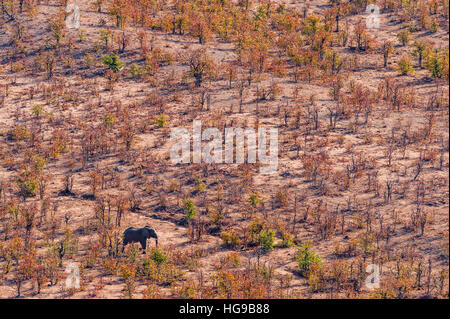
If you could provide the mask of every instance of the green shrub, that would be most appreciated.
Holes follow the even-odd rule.
[[[29,167],[30,167],[31,172],[41,172],[45,167],[47,163],[47,160],[42,156],[31,153],[28,153],[25,157],[26,161],[28,161],[30,165]]]
[[[259,242],[259,238],[260,234],[264,228],[264,223],[260,220],[257,218],[256,218],[250,223],[249,228],[249,239],[251,243],[255,243]]]
[[[264,250],[269,250],[273,249],[274,239],[275,241],[275,236],[274,231],[270,230],[263,230],[259,235],[259,243]]]
[[[439,22],[435,19],[433,19],[430,27],[430,30],[435,33],[436,32],[439,30]]]
[[[252,193],[249,197],[248,201],[251,206],[255,207],[259,206],[257,205],[262,202],[262,200],[258,193]]]
[[[427,56],[426,63],[426,68],[431,74],[433,78],[439,78],[448,77],[449,62],[449,58],[448,51],[443,54],[439,54],[438,52],[435,52]]]
[[[45,114],[44,109],[44,105],[39,104],[35,104],[32,109],[33,115],[38,118],[42,117]]]
[[[200,176],[199,176],[195,178],[196,181],[195,192],[200,193],[204,191],[205,191],[206,187],[207,187],[206,182],[205,184]]]
[[[186,216],[187,220],[190,220],[195,217],[196,213],[195,206],[192,200],[188,199],[185,202],[185,206]]]
[[[293,235],[286,231],[284,231],[281,233],[282,239],[282,247],[290,247],[294,245],[294,240]]]
[[[414,56],[418,58],[418,63],[420,68],[422,67],[422,63],[423,59],[427,57],[429,53],[430,49],[429,48],[429,44],[423,41],[415,41],[414,44],[415,50],[414,48],[413,55]]]
[[[414,73],[414,67],[413,67],[411,59],[407,56],[402,56],[397,63],[397,71],[399,71],[402,75],[406,75],[410,73]]]
[[[71,257],[69,258],[73,258],[77,252],[78,251],[78,247],[79,241],[77,237],[73,232],[72,230],[68,229],[66,229],[63,237],[61,241],[59,242],[61,243],[64,250],[65,255]]]
[[[123,68],[124,64],[119,60],[119,56],[118,56],[114,53],[110,54],[112,55],[104,55],[102,58],[102,60],[103,64],[113,71],[116,72],[120,71]]]
[[[405,29],[403,30],[397,34],[397,37],[402,44],[403,46],[407,45],[411,37],[411,34],[408,29]]]
[[[221,237],[223,241],[225,246],[233,248],[237,247],[241,242],[239,236],[233,231],[225,231],[221,233]]]
[[[131,64],[130,73],[131,74],[133,78],[140,78],[145,73],[145,69],[144,68],[140,68],[136,63]]]
[[[104,122],[107,127],[112,127],[115,123],[117,120],[116,116],[113,114],[106,114],[104,117]]]
[[[86,31],[84,29],[80,29],[78,34],[80,42],[84,42],[86,39]]]
[[[150,257],[158,266],[162,264],[167,261],[168,257],[166,253],[161,249],[157,248],[155,248],[151,250]]]
[[[36,177],[34,175],[27,172],[25,172],[21,174],[21,176],[17,179],[17,183],[20,190],[21,195],[25,197],[35,197],[38,191],[38,181]]]
[[[313,266],[319,266],[322,264],[322,260],[320,256],[313,250],[310,248],[311,244],[310,240],[301,246],[297,252],[296,262],[297,262],[299,270],[301,275],[306,277],[309,273]]]

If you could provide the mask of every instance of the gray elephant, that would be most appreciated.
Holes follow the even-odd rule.
[[[149,226],[146,226],[142,228],[131,227],[127,228],[124,232],[123,241],[123,245],[122,252],[128,243],[139,242],[140,242],[141,246],[145,254],[146,247],[146,243],[148,238],[155,238],[156,242],[156,247],[158,244],[158,238],[156,233],[154,229]]]

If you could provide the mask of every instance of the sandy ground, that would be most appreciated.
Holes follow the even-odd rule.
[[[294,193],[304,198],[297,209],[300,216],[305,209],[321,199],[331,211],[337,207],[344,211],[350,198],[353,207],[360,205],[361,211],[370,201],[375,212],[384,215],[386,224],[393,224],[392,211],[397,211],[400,221],[387,249],[397,254],[410,246],[419,255],[432,260],[434,270],[448,267],[448,259],[442,258],[443,235],[448,232],[448,95],[448,84],[442,81],[440,89],[447,99],[447,107],[435,111],[435,137],[430,145],[408,147],[404,158],[400,151],[393,152],[393,166],[387,165],[383,138],[390,136],[394,127],[408,128],[412,133],[423,130],[429,113],[425,106],[435,89],[435,83],[429,79],[427,70],[418,70],[413,76],[399,76],[394,67],[400,56],[411,49],[397,45],[387,69],[382,68],[382,55],[373,53],[358,54],[359,67],[346,75],[346,82],[354,81],[375,91],[386,76],[391,76],[413,90],[417,99],[414,107],[400,111],[386,109],[383,101],[376,102],[368,124],[359,126],[356,132],[349,131],[351,119],[340,120],[334,130],[308,136],[306,147],[302,141],[300,154],[323,152],[328,155],[334,173],[341,171],[352,161],[349,149],[374,163],[383,194],[386,181],[396,180],[392,202],[384,204],[383,196],[375,197],[373,191],[366,191],[367,177],[361,177],[347,190],[341,190],[331,182],[328,194],[320,194],[304,175],[304,168],[291,139],[296,133],[295,127],[285,127],[281,116],[277,115],[278,105],[297,104],[292,99],[294,89],[299,88],[301,98],[306,101],[314,94],[321,125],[328,124],[328,106],[335,106],[329,95],[330,87],[319,79],[308,82],[293,83],[292,76],[280,77],[264,74],[257,88],[268,87],[274,80],[284,92],[276,101],[259,101],[259,125],[279,127],[280,134],[280,153],[278,173],[269,175],[252,174],[251,187],[240,188],[242,168],[235,165],[217,165],[217,169],[202,180],[207,184],[208,204],[213,205],[219,179],[223,183],[227,215],[226,228],[242,229],[249,221],[244,216],[245,201],[252,191],[257,191],[266,201],[259,214],[266,214],[271,224],[291,228],[294,214]],[[168,120],[168,128],[159,128],[151,123],[149,129],[138,133],[136,142],[132,149],[136,160],[151,164],[140,177],[133,174],[133,165],[121,162],[117,152],[98,159],[83,171],[78,157],[73,164],[74,178],[73,196],[60,196],[64,176],[70,169],[70,152],[48,163],[45,169],[52,178],[46,194],[58,207],[55,218],[60,221],[58,237],[64,234],[64,215],[70,214],[69,229],[77,231],[94,216],[95,202],[83,196],[89,193],[89,170],[96,168],[117,170],[121,186],[100,190],[102,194],[129,194],[129,187],[143,199],[138,212],[127,211],[120,227],[152,225],[158,233],[160,246],[167,251],[193,252],[197,249],[204,251],[196,270],[185,269],[186,277],[195,278],[199,270],[212,275],[216,263],[232,250],[223,247],[219,235],[207,234],[198,242],[190,242],[179,203],[180,193],[167,191],[174,180],[193,198],[201,212],[205,211],[201,195],[193,195],[195,166],[174,166],[166,161],[171,146],[167,138],[170,127],[181,126],[191,128],[193,118],[200,118],[204,124],[252,127],[256,122],[255,83],[245,91],[243,112],[239,113],[239,95],[235,86],[230,90],[226,79],[208,82],[212,110],[204,111],[192,107],[193,92],[181,86],[159,91],[169,102],[163,108]],[[105,78],[78,66],[70,74],[58,68],[53,82],[61,85],[60,91],[46,109],[57,121],[44,123],[45,138],[50,138],[51,127],[68,127],[69,136],[79,138],[78,130],[85,124],[90,125],[119,103],[129,108],[130,117],[137,122],[156,116],[159,112],[156,108],[137,108],[133,106],[146,100],[149,94],[156,91],[155,81],[161,84],[173,77],[180,79],[188,67],[177,62],[160,68],[157,76],[148,81],[135,81],[128,75],[123,76],[112,91],[104,91]],[[17,173],[6,165],[6,154],[14,144],[6,139],[6,132],[16,123],[29,122],[31,106],[48,101],[40,92],[29,98],[29,91],[42,85],[51,87],[44,74],[31,75],[24,72],[10,73],[7,62],[1,62],[0,85],[11,83],[4,105],[0,110],[1,156],[0,181],[9,181]],[[84,289],[70,296],[64,288],[64,279],[52,287],[43,287],[40,295],[34,295],[36,287],[29,280],[23,284],[22,295],[26,298],[122,298],[124,282],[120,276],[102,274],[100,268],[86,269]],[[426,191],[426,209],[432,217],[423,237],[404,228],[414,207],[416,183],[412,178],[420,151],[438,149],[438,134],[447,142],[443,168],[439,170],[436,162],[426,162],[421,175]],[[236,60],[234,45],[214,39],[203,46],[191,37],[146,30],[147,34],[155,39],[153,45],[173,54],[204,47],[217,63]],[[295,247],[284,248],[276,247],[282,240],[277,238],[274,249],[262,255],[259,262],[273,265],[276,273],[293,275],[290,289],[303,298],[324,298],[324,293],[310,294],[305,279],[295,275]],[[296,231],[297,243],[313,240],[314,248],[327,263],[335,260],[334,250],[336,243],[347,243],[346,237],[356,238],[361,231],[349,215],[345,234],[336,233],[326,240],[319,240],[311,223],[298,223]],[[102,28],[98,22],[104,18],[113,31],[115,27],[106,14],[93,11],[85,0],[78,0],[81,10],[81,29],[85,31],[86,42],[77,42],[77,31],[68,31],[67,39],[74,39],[74,52],[81,52],[93,46]],[[42,46],[48,34],[40,27],[47,17],[57,9],[52,5],[41,5],[35,18],[26,20],[26,44],[31,48]],[[385,39],[394,39],[401,27],[394,13],[382,13],[382,28],[369,31],[379,44]],[[139,60],[137,34],[131,26],[127,31],[130,37],[129,45],[121,58],[127,67]],[[433,34],[423,32],[415,33],[415,37],[430,41],[437,47],[448,47],[448,31],[442,29]],[[79,249],[73,259],[64,262],[81,264],[89,249],[89,243],[96,235],[79,233]],[[0,275],[0,298],[11,298],[17,296],[12,273]],[[271,209],[270,198],[283,186],[290,199],[286,207]],[[0,59],[6,61],[8,34],[0,32]],[[257,261],[257,248],[249,248],[239,252],[244,260]],[[321,13],[327,5],[327,1],[311,1],[310,12]],[[136,296],[140,298],[149,281],[141,279],[137,281]],[[158,209],[160,192],[167,192],[167,208],[163,211]],[[44,233],[36,229],[33,234],[38,246],[43,244]],[[164,297],[175,297],[173,291],[167,287],[160,287]],[[405,183],[409,186],[406,197],[398,194]],[[337,48],[342,55],[355,55],[347,48]],[[297,8],[302,5],[293,1],[277,1]],[[350,26],[364,15],[358,15],[347,19]],[[368,135],[374,138],[372,144],[364,141]],[[79,152],[81,146],[77,143],[72,152]],[[26,61],[27,66],[34,64],[31,56]],[[38,198],[31,198],[28,203],[39,202]],[[148,185],[153,190],[148,193],[144,190]],[[170,101],[176,93],[178,101]],[[104,284],[100,290],[95,287],[100,283]],[[243,196],[232,201],[236,194]],[[0,228],[0,238],[5,233]],[[73,97],[64,100],[64,95]]]

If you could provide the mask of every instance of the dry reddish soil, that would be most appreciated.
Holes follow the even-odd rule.
[[[28,8],[12,22],[3,14],[0,38],[0,298],[18,298],[18,277],[21,284],[19,298],[126,298],[130,290],[135,298],[269,297],[274,298],[416,298],[428,295],[437,298],[448,298],[449,163],[448,78],[433,78],[428,69],[418,67],[417,57],[411,57],[415,73],[401,75],[397,69],[398,59],[413,52],[415,39],[428,42],[433,47],[448,52],[448,15],[436,14],[439,24],[438,31],[421,30],[414,32],[408,45],[402,46],[396,35],[406,28],[397,9],[381,12],[380,28],[366,30],[378,49],[385,40],[393,41],[394,51],[385,68],[380,50],[354,51],[353,29],[366,15],[363,11],[341,18],[341,29],[348,23],[349,41],[346,46],[330,45],[346,61],[340,73],[343,83],[339,104],[345,108],[357,109],[352,103],[368,89],[372,93],[371,109],[366,122],[364,112],[345,111],[337,120],[335,127],[329,125],[329,110],[335,110],[337,103],[331,96],[332,77],[318,68],[311,81],[304,78],[294,81],[295,68],[285,53],[273,46],[269,51],[265,70],[254,74],[250,86],[245,83],[240,107],[239,87],[248,77],[248,67],[238,64],[230,89],[224,66],[238,59],[236,45],[213,34],[204,45],[195,37],[129,24],[124,31],[128,42],[124,52],[117,53],[124,66],[113,83],[109,83],[101,56],[118,50],[119,44],[114,40],[104,47],[100,32],[108,28],[117,38],[124,34],[107,11],[110,1],[106,1],[100,14],[91,6],[94,1],[79,0],[81,30],[67,29],[58,49],[53,47],[54,39],[48,25],[62,7],[55,1],[41,1],[32,11]],[[263,175],[255,164],[172,164],[170,160],[170,128],[182,126],[191,130],[193,119],[201,119],[203,127],[277,127],[279,134],[279,165],[276,173]],[[146,256],[128,246],[123,254],[110,255],[108,239],[120,238],[126,227],[151,225],[159,236],[159,250],[154,250],[155,241],[150,238]],[[37,177],[48,176],[44,195],[22,196],[18,180],[36,156],[46,158],[46,164]],[[135,78],[129,72],[133,64],[143,66],[139,34],[146,33],[147,46],[171,56],[170,63],[162,62],[153,74]],[[204,49],[217,66],[216,74],[196,88],[185,58],[196,49]],[[322,260],[321,270],[312,271],[310,276],[299,274],[297,252],[307,241]],[[274,233],[273,248],[266,251],[250,239],[251,226],[259,223]],[[371,291],[364,284],[367,264],[382,265],[381,288]],[[81,268],[81,288],[66,288],[66,266],[73,263]],[[152,274],[142,274],[142,266],[154,251],[166,254],[162,270],[154,265]],[[52,269],[48,260],[58,260],[57,253],[67,231],[78,248],[71,254],[69,250]],[[330,7],[329,1],[308,1],[307,15],[323,16]],[[384,97],[385,81],[401,89],[403,101],[398,108],[392,104],[392,90]],[[83,163],[88,131],[106,151],[97,148]],[[98,219],[102,200],[111,199],[110,223]],[[271,1],[274,9],[280,4],[303,13],[304,1]],[[51,51],[56,57],[53,77],[49,80],[44,59]],[[197,213],[192,222],[186,220],[186,198],[193,200]],[[274,85],[280,89],[276,97],[258,100],[258,94]],[[115,224],[117,209],[114,202],[124,198],[124,211],[120,225]],[[225,233],[233,233],[241,239],[234,247],[225,245],[223,238]],[[18,24],[23,28],[20,44],[25,50],[20,54],[13,42]],[[134,133],[131,145],[127,150],[123,133],[128,124]],[[236,282],[259,279],[257,292]],[[34,214],[31,230],[27,236],[25,210]],[[210,95],[209,107],[199,105],[202,89]],[[73,177],[72,193],[63,193],[66,176]],[[11,137],[11,131],[28,130],[24,139]],[[257,194],[262,201],[253,207],[249,202],[251,194]],[[39,295],[36,279],[40,271],[45,274]],[[162,128],[156,120],[162,112],[167,121]],[[116,122],[107,127],[104,120],[112,114]],[[193,229],[201,228],[201,237],[191,237]],[[36,105],[42,106],[43,112],[35,116]],[[422,234],[419,218],[426,218]],[[315,110],[319,126],[315,128],[313,119]],[[97,182],[94,197],[92,187],[94,178]],[[30,248],[24,246],[28,236]],[[339,271],[344,279],[338,283]],[[423,279],[417,284],[418,272]]]

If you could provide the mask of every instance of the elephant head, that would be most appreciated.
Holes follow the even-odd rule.
[[[156,245],[158,245],[158,237],[154,229],[147,225],[143,229],[143,231],[147,231],[148,234],[145,236],[148,238],[154,238],[156,242]]]

